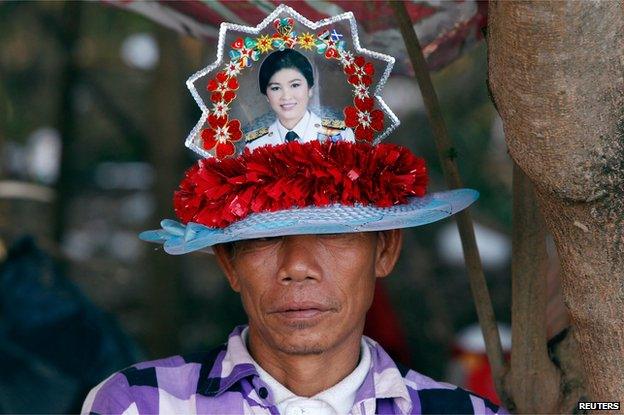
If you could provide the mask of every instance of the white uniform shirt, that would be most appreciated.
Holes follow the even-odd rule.
[[[360,359],[356,369],[335,385],[310,398],[298,396],[281,384],[253,360],[254,365],[261,379],[268,385],[272,392],[275,403],[281,415],[303,415],[307,414],[320,415],[328,415],[349,414],[354,404],[357,390],[365,380],[371,365],[371,353],[362,338],[360,350]],[[247,345],[248,327],[246,327],[241,334],[244,344]]]
[[[337,130],[336,134],[329,136],[325,134],[326,128],[322,125],[322,121],[320,117],[311,111],[306,111],[306,113],[293,129],[289,130],[282,125],[278,118],[270,125],[266,134],[246,144],[246,148],[253,150],[261,146],[282,144],[286,142],[285,138],[288,131],[293,131],[299,136],[298,141],[303,143],[315,140],[319,140],[323,141],[329,139],[334,141],[343,140],[352,142],[355,141],[353,130],[349,128],[341,130]]]

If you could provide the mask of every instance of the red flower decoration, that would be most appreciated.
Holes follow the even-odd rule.
[[[373,64],[366,61],[362,56],[358,56],[354,58],[353,63],[345,66],[344,71],[348,76],[348,82],[353,85],[362,84],[367,86],[371,85],[372,81],[372,77],[375,73]]]
[[[208,118],[210,127],[202,130],[201,135],[204,149],[209,151],[215,149],[216,156],[219,160],[235,154],[235,147],[233,143],[239,141],[242,137],[240,121],[236,119],[230,120],[226,117],[218,117],[211,114]]]
[[[227,103],[231,102],[236,96],[235,90],[239,89],[237,78],[228,76],[225,72],[218,72],[216,77],[210,80],[207,86],[208,91],[212,92],[211,99],[213,102],[224,101]]]
[[[358,204],[386,207],[407,203],[410,197],[421,197],[425,195],[428,178],[424,160],[414,155],[406,148],[392,144],[380,144],[376,146],[360,142],[355,143],[342,141],[338,143],[313,141],[304,143],[294,141],[274,146],[263,146],[252,151],[245,150],[241,156],[222,160],[211,158],[202,159],[187,172],[174,196],[175,213],[183,223],[193,222],[212,227],[222,228],[253,213],[282,210],[294,207],[315,206],[325,206],[336,203],[350,206]]]
[[[384,122],[384,116],[382,111],[374,108],[374,102],[372,98],[363,98],[361,99],[356,97],[354,100],[355,106],[349,106],[344,109],[345,121],[346,126],[353,129],[356,138],[372,142],[374,137],[374,133],[383,130]]]

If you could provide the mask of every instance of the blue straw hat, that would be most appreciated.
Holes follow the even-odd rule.
[[[318,234],[375,231],[421,226],[446,218],[466,208],[478,198],[478,192],[471,189],[458,189],[411,198],[408,203],[385,208],[370,206],[345,206],[338,204],[325,207],[314,206],[253,214],[224,228],[213,228],[191,222],[184,225],[177,221],[168,219],[161,221],[162,229],[147,231],[140,234],[141,239],[150,242],[162,243],[167,253],[177,255],[199,250],[210,252],[213,245],[247,239],[303,234]]]

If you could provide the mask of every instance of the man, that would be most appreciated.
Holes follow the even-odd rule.
[[[233,289],[240,294],[250,325],[236,328],[226,344],[206,354],[141,363],[114,375],[92,390],[83,406],[83,413],[321,414],[426,413],[496,413],[497,408],[488,402],[451,385],[439,383],[395,363],[375,341],[362,336],[366,312],[371,305],[376,278],[387,277],[398,259],[402,240],[400,228],[421,225],[453,214],[475,201],[476,191],[462,189],[425,195],[426,177],[424,162],[405,148],[390,144],[313,141],[305,143],[292,142],[262,147],[223,162],[214,158],[202,159],[187,172],[174,199],[177,215],[185,225],[169,220],[162,222],[163,230],[142,233],[142,239],[163,242],[167,252],[177,254],[210,248]]]
[[[248,240],[214,246],[214,250],[219,264],[233,289],[240,293],[250,326],[236,328],[225,345],[203,355],[170,358],[136,365],[114,375],[92,390],[84,404],[83,413],[108,413],[303,414],[444,413],[498,413],[495,405],[453,386],[437,382],[395,363],[375,341],[362,336],[366,313],[372,301],[376,278],[387,277],[399,257],[402,239],[401,230],[317,235],[298,235]]]

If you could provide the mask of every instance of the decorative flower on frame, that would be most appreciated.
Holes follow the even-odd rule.
[[[361,83],[359,84],[354,85],[354,94],[356,98],[361,99],[367,98],[370,96],[369,93],[368,86],[365,85]]]
[[[328,30],[326,30],[320,34],[315,42],[315,46],[317,47],[317,53],[324,54],[327,59],[335,58],[339,58],[343,51],[345,47],[345,42],[342,40],[338,40],[343,36],[334,30],[331,32]]]
[[[354,85],[361,84],[368,86],[370,86],[372,82],[372,77],[375,72],[374,67],[371,62],[367,62],[362,56],[358,56],[354,58],[353,63],[344,67],[344,71],[348,76],[348,82]]]
[[[262,53],[270,52],[273,48],[273,39],[269,36],[265,34],[266,35],[261,35],[260,37],[256,38],[257,45],[257,49]]]
[[[229,110],[228,104],[224,101],[218,101],[213,104],[213,108],[212,113],[215,117],[226,117]]]
[[[243,137],[240,121],[236,119],[230,120],[226,117],[218,117],[212,114],[208,116],[209,127],[201,131],[201,136],[203,143],[203,148],[209,151],[214,149],[217,158],[222,159],[234,155],[236,151],[234,143],[238,141]]]
[[[297,36],[295,32],[293,32],[287,35],[282,35],[277,33],[273,35],[273,40],[272,44],[276,49],[283,50],[287,48],[293,48],[297,43]]]
[[[355,57],[351,51],[343,51],[340,55],[339,59],[343,66],[348,66],[353,64],[354,62]]]
[[[298,43],[301,48],[301,49],[308,50],[312,50],[315,46],[316,37],[312,34],[308,32],[304,32],[306,33],[301,33],[298,37]]]
[[[230,57],[235,61],[240,61],[240,67],[250,67],[253,61],[258,61],[261,55],[260,51],[257,48],[257,41],[249,37],[244,38],[246,39],[239,38],[234,41],[231,46],[233,50],[230,50]]]
[[[354,101],[355,106],[349,106],[344,109],[345,121],[346,126],[353,129],[356,138],[364,141],[372,142],[374,138],[374,133],[383,130],[384,122],[384,115],[382,111],[378,109],[374,109],[374,102],[372,98],[365,98],[363,99],[355,98]]]
[[[294,26],[295,22],[293,18],[287,17],[289,18],[279,18],[274,20],[273,25],[276,31],[276,32],[273,36],[272,46],[280,50],[284,50],[286,48],[293,48],[297,43],[297,33],[293,31]]]
[[[235,92],[239,87],[237,78],[228,76],[225,72],[219,72],[214,79],[210,80],[207,86],[208,91],[212,92],[211,101],[214,102],[224,101],[227,103],[231,102],[236,96]]]
[[[241,70],[240,63],[241,62],[232,60],[225,66],[224,71],[228,77],[233,78],[231,77],[236,77],[240,72]]]
[[[273,25],[277,33],[283,36],[287,36],[293,31],[295,22],[292,17],[285,17],[281,18],[278,18],[273,21]]]

